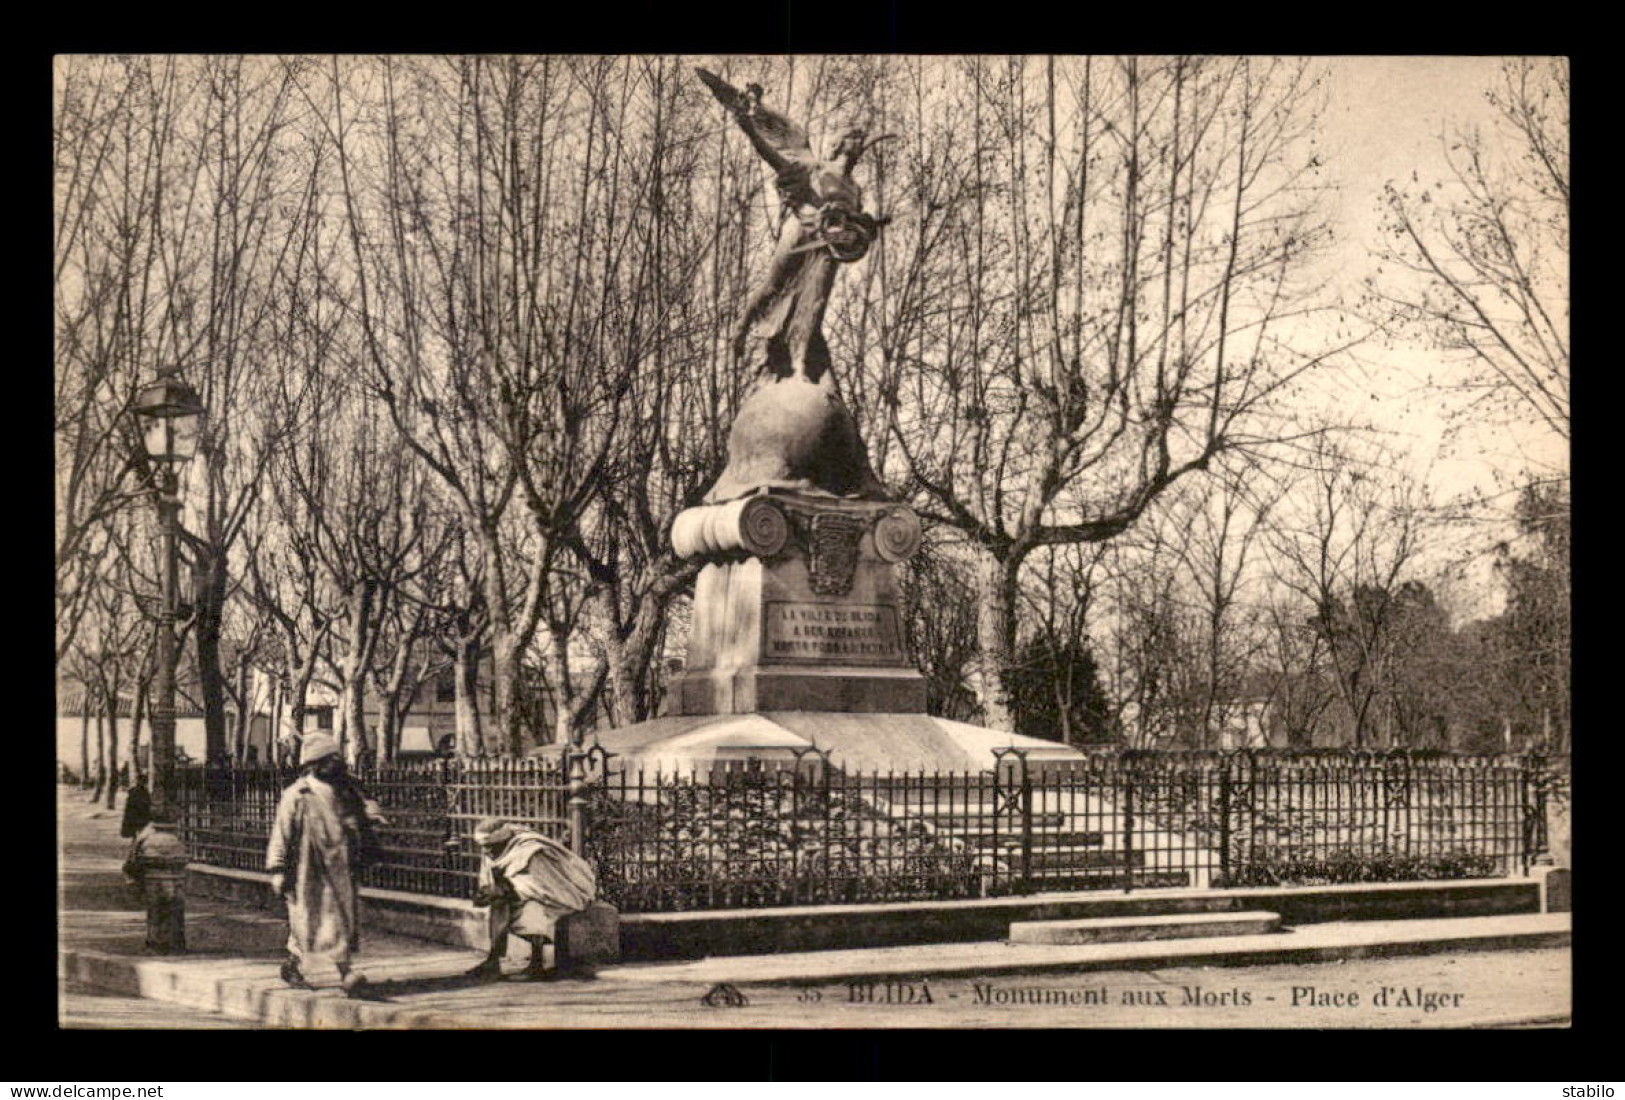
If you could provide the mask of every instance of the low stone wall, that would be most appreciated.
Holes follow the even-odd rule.
[[[626,960],[653,960],[817,950],[1004,940],[1011,922],[1253,910],[1278,912],[1287,926],[1333,921],[1421,919],[1535,913],[1548,904],[1540,877],[1509,879],[1202,891],[1158,891],[1138,894],[1096,893],[956,901],[628,915],[619,916],[620,953]],[[363,920],[368,928],[482,951],[489,947],[485,914],[465,901],[362,888]],[[197,895],[228,899],[250,908],[276,910],[266,874],[192,865],[188,888]]]
[[[364,887],[360,891],[363,927],[383,932],[483,951],[488,950],[490,942],[487,912],[466,901]],[[586,912],[566,917],[559,922],[559,949],[562,957],[589,965],[619,961],[618,913],[610,906],[596,902]],[[278,911],[282,908],[270,891],[269,874],[193,864],[188,867],[187,891],[197,896],[227,900],[248,909]]]
[[[1286,925],[1352,920],[1432,919],[1541,912],[1541,883],[1534,879],[1496,879],[1416,883],[1194,891],[1157,891],[1140,894],[1100,893],[955,901],[661,914],[623,915],[620,941],[624,958],[642,960],[945,943],[1004,940],[1012,922],[1255,910],[1278,912]]]
[[[363,887],[361,893],[363,926],[390,933],[485,951],[489,945],[487,914],[465,901]],[[254,909],[280,912],[281,906],[271,892],[267,873],[191,864],[188,869],[187,891],[192,895],[227,900]]]

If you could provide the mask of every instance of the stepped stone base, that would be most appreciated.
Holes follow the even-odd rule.
[[[1009,942],[1023,944],[1072,945],[1266,934],[1280,931],[1281,917],[1273,912],[1253,911],[1221,914],[1206,913],[1014,923],[1010,925]]]
[[[1058,743],[996,731],[917,713],[848,713],[813,711],[775,711],[738,715],[702,715],[666,717],[618,729],[598,731],[596,741],[618,756],[612,767],[646,771],[684,772],[730,761],[754,759],[791,762],[812,748],[828,752],[832,765],[843,770],[865,772],[979,772],[996,766],[995,750],[1015,748],[1028,750],[1028,763],[1081,759],[1078,751]]]

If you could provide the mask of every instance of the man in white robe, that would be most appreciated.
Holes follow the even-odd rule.
[[[528,980],[548,980],[557,975],[544,966],[544,945],[555,940],[557,921],[568,914],[586,910],[596,898],[596,877],[592,866],[565,846],[533,830],[495,818],[486,818],[476,826],[474,838],[482,853],[475,904],[490,906],[490,948],[486,958],[467,975],[492,982],[501,978],[501,963],[511,934],[531,942],[531,956],[525,974]]]
[[[280,969],[283,980],[296,988],[311,988],[304,974],[308,963],[325,958],[337,968],[344,991],[353,998],[368,996],[365,979],[351,968],[351,957],[359,945],[359,884],[356,875],[375,845],[371,826],[385,821],[374,803],[365,802],[355,781],[348,775],[334,737],[314,732],[302,738],[300,755],[301,775],[281,796],[265,859],[273,891],[286,901],[289,922],[288,957]]]

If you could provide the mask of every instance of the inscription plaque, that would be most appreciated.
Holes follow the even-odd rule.
[[[764,605],[762,658],[774,661],[836,662],[860,665],[880,664],[891,665],[906,663],[896,609],[889,606],[846,606],[830,604],[772,601]]]

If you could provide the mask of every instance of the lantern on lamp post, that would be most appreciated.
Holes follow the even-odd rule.
[[[158,953],[184,950],[184,875],[188,856],[175,830],[174,770],[176,751],[176,598],[178,563],[179,467],[195,455],[204,408],[196,391],[169,371],[139,393],[133,409],[139,421],[146,453],[153,466],[161,535],[159,622],[156,670],[150,719],[153,831],[142,847],[139,861],[148,914],[147,946]]]

